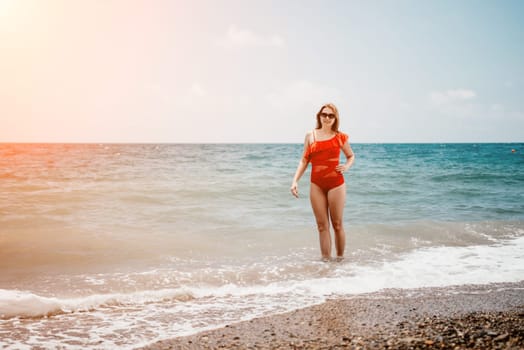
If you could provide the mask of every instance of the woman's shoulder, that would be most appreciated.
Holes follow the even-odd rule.
[[[336,136],[338,137],[338,138],[341,142],[343,145],[347,140],[348,142],[349,136],[349,135],[343,132],[339,131],[338,131]]]
[[[309,130],[311,131],[306,132],[305,139],[305,141],[308,145],[313,143],[314,141],[314,130]]]

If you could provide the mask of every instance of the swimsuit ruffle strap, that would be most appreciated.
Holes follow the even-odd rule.
[[[341,132],[337,134],[337,138],[339,142],[340,147],[341,147],[348,141],[349,137],[347,134]]]

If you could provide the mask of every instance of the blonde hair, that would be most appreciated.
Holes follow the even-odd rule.
[[[332,103],[325,103],[320,109],[317,113],[316,116],[317,124],[316,129],[320,129],[322,126],[320,119],[320,114],[322,113],[323,109],[327,107],[333,110],[334,113],[336,118],[331,128],[333,131],[338,132],[339,122],[339,114],[338,110],[334,104]]]

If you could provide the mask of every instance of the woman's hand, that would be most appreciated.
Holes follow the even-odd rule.
[[[339,173],[341,174],[348,170],[349,167],[345,164],[340,164],[336,166],[335,170]]]
[[[298,198],[298,184],[295,182],[293,182],[291,186],[290,190],[293,196],[296,196],[294,197]]]

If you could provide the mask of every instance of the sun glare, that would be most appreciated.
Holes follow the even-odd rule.
[[[2,16],[6,16],[4,15],[9,14],[9,11],[12,7],[15,1],[16,0],[0,0],[0,15]]]
[[[0,29],[3,27],[9,27],[8,25],[13,14],[16,0],[0,0]]]

